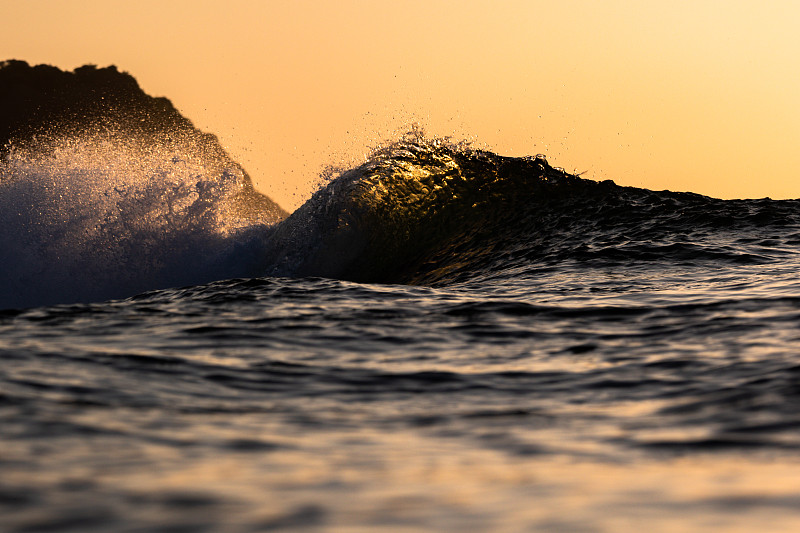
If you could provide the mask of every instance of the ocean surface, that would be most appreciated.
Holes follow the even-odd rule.
[[[543,156],[512,158],[411,134],[372,153],[366,162],[331,179],[288,218],[242,216],[228,202],[243,185],[241,170],[155,146],[101,137],[67,139],[45,151],[12,150],[0,166],[0,529],[4,532],[150,532],[363,531],[554,532],[799,531],[800,514],[800,201],[723,200],[686,193],[658,192],[589,181],[552,167]]]

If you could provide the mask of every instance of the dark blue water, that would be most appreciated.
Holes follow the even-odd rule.
[[[723,201],[691,194],[649,191],[587,181],[553,168],[542,157],[510,158],[411,136],[375,153],[368,162],[333,179],[287,219],[242,217],[227,203],[244,179],[235,169],[185,158],[178,152],[96,139],[76,140],[46,154],[12,152],[0,174],[0,527],[8,532],[38,531],[509,531],[795,531],[800,525],[800,254],[800,202],[763,200]]]

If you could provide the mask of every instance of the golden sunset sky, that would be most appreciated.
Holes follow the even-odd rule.
[[[74,1],[0,1],[4,28],[0,37],[0,58],[52,64],[68,70],[84,64],[113,65],[132,74],[148,94],[168,97],[197,127],[217,134],[234,159],[242,163],[261,190],[291,211],[307,198],[324,168],[348,166],[361,161],[370,148],[418,123],[430,134],[472,141],[478,147],[513,156],[546,154],[550,163],[593,179],[612,179],[622,185],[695,192],[716,197],[800,198],[800,1],[624,1],[620,0],[496,1],[214,1],[198,0]]]

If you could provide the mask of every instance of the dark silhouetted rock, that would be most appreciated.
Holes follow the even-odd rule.
[[[134,77],[127,73],[119,72],[115,66],[101,68],[91,65],[82,66],[71,72],[47,65],[30,66],[26,61],[10,60],[0,62],[0,158],[5,158],[13,146],[45,150],[50,143],[60,138],[93,134],[118,135],[136,138],[166,146],[175,146],[199,156],[224,161],[241,169],[245,177],[245,186],[235,206],[243,214],[256,219],[265,214],[274,219],[284,218],[287,214],[274,201],[254,190],[251,179],[241,167],[228,156],[215,136],[196,129],[190,121],[179,113],[167,98],[148,96],[139,86]]]

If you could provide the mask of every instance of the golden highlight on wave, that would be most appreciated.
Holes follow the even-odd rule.
[[[491,252],[492,243],[476,246],[473,236],[489,226],[495,226],[511,212],[519,211],[525,202],[538,194],[543,186],[552,186],[559,182],[585,181],[549,166],[543,156],[520,158],[505,157],[445,139],[430,139],[416,128],[397,141],[377,149],[366,162],[333,178],[277,228],[270,238],[269,256],[280,259],[267,270],[267,274],[278,275],[335,277],[363,282],[394,282],[417,283],[428,282],[458,268],[460,261],[473,258],[460,256],[459,247],[461,241],[470,240],[469,257]]]

